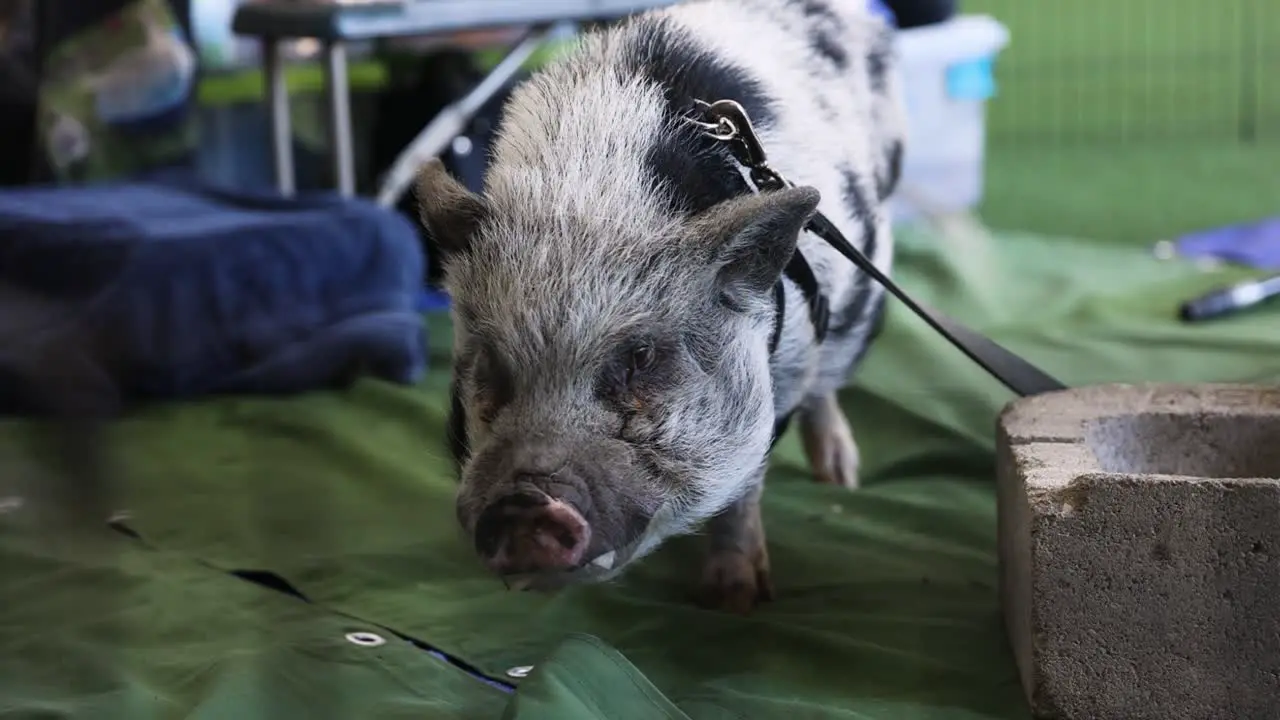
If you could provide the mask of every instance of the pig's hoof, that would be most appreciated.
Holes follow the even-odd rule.
[[[705,566],[698,599],[701,607],[745,615],[750,614],[758,604],[773,600],[773,590],[767,558],[763,556],[759,561],[754,561],[747,554],[735,552],[725,552],[710,555]]]
[[[821,400],[811,409],[805,411],[801,418],[802,442],[816,480],[821,483],[842,486],[849,489],[856,489],[860,483],[858,478],[860,459],[859,451],[851,429],[834,396]]]

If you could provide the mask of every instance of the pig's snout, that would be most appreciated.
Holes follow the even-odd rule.
[[[587,521],[572,505],[536,490],[524,490],[499,498],[484,509],[477,520],[474,535],[476,549],[491,570],[502,575],[570,570],[580,565],[591,539],[591,528]]]

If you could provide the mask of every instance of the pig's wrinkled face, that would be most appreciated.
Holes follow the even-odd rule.
[[[817,205],[817,191],[799,189],[727,203],[689,221],[639,213],[645,222],[609,221],[569,210],[552,218],[533,218],[492,190],[485,198],[470,194],[435,165],[424,168],[418,187],[424,223],[446,250],[446,276],[455,315],[454,422],[466,428],[456,515],[484,562],[498,575],[533,577],[533,587],[550,587],[577,579],[610,577],[672,535],[688,531],[745,493],[766,459],[774,421],[768,350],[772,318],[771,288],[795,246],[796,234]]]

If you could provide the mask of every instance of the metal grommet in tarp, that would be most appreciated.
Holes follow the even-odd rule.
[[[386,643],[385,638],[375,633],[364,631],[354,631],[346,634],[345,639],[352,644],[364,647],[377,647]]]
[[[527,677],[534,668],[535,667],[527,665],[525,666],[516,666],[511,668],[506,671],[506,675],[512,678],[519,679]]]

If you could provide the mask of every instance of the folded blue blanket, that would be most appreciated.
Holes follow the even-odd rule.
[[[406,218],[363,200],[343,199],[328,193],[300,199],[242,195],[189,184],[129,183],[72,188],[39,188],[0,192],[0,289],[0,353],[0,367],[21,365],[55,339],[74,333],[84,340],[89,355],[123,400],[193,397],[213,393],[289,393],[325,386],[363,372],[401,383],[415,382],[426,369],[425,327],[415,306],[423,286],[424,257],[416,232]],[[32,325],[14,321],[32,305],[13,301],[13,297],[37,298],[46,315]],[[0,374],[0,412],[13,393]]]

